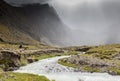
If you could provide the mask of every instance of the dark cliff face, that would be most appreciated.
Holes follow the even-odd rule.
[[[68,31],[67,27],[62,22],[59,18],[56,12],[53,8],[54,7],[52,7],[47,4],[42,5],[38,4],[33,4],[23,5],[20,7],[15,7],[11,6],[3,1],[4,0],[1,0],[0,3],[0,23],[4,24],[10,27],[18,30],[25,33],[26,34],[39,41],[41,41],[45,43],[52,44],[61,45],[63,44],[63,40],[65,36],[67,36],[66,30],[67,31]]]

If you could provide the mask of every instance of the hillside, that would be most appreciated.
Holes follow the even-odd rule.
[[[42,5],[40,4],[33,4],[23,5],[20,7],[14,7],[6,3],[2,0],[0,2],[0,35],[1,41],[18,42],[30,43],[34,43],[38,41],[47,44],[55,44],[59,45],[62,44],[63,35],[64,36],[68,34],[64,32],[68,30],[69,30],[62,22],[59,18],[56,12],[52,7],[47,4]]]
[[[30,44],[34,44],[39,43],[37,41],[32,38],[28,35],[24,33],[22,31],[18,31],[15,27],[14,29],[14,25],[13,27],[11,22],[12,18],[11,14],[12,16],[13,14],[12,7],[7,4],[3,1],[0,1],[0,42],[11,43],[21,43]],[[10,18],[11,20],[9,20]],[[15,21],[14,23],[16,23]]]

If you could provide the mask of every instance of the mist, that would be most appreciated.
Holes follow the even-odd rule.
[[[66,31],[69,33],[70,33],[67,40],[63,42],[67,42],[66,43],[67,46],[68,44],[73,46],[78,45],[94,45],[105,44],[120,43],[120,35],[119,37],[120,31],[119,33],[120,25],[120,1],[116,0],[5,0],[8,2],[12,4],[21,4],[36,3],[40,3],[44,4],[47,3],[55,9],[58,15],[63,22],[63,23],[67,25],[71,31]]]
[[[44,4],[48,3],[49,0],[4,0],[14,6],[21,6],[22,3],[22,5],[25,4],[30,4],[37,3]]]
[[[62,20],[70,28],[72,32],[72,36],[71,40],[75,41],[74,42],[73,45],[94,45],[105,44],[120,43],[120,35],[119,37],[120,31],[119,33],[120,25],[120,1],[116,0],[73,0],[73,2],[69,2],[67,3],[68,0],[66,0],[66,1],[66,4],[64,0],[59,1],[58,0],[51,2],[51,4],[56,10]]]

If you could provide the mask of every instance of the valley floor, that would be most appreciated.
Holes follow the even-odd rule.
[[[1,81],[16,81],[12,79],[18,79],[21,81],[40,81],[38,80],[37,79],[41,78],[36,75],[24,74],[14,73],[10,72],[18,69],[22,66],[24,66],[30,63],[32,63],[42,59],[54,57],[58,56],[62,56],[69,55],[70,57],[68,58],[60,59],[58,63],[62,64],[63,65],[76,68],[76,71],[79,72],[89,72],[94,73],[92,72],[106,73],[106,72],[113,75],[120,75],[120,44],[105,45],[97,46],[89,46],[71,47],[59,48],[55,47],[43,46],[25,45],[24,44],[22,48],[19,48],[19,45],[15,44],[7,44],[1,43],[0,46],[0,67],[1,71],[0,76]],[[49,80],[44,77],[41,77],[43,78],[39,80],[41,81],[49,81]],[[30,76],[34,76],[36,78],[31,79]],[[25,78],[21,76],[26,76]],[[10,79],[12,78],[10,77],[16,77],[14,78]]]
[[[50,57],[54,57],[58,54],[62,52],[63,52],[63,51],[55,49],[56,48],[46,46],[42,46],[28,45],[22,45],[22,48],[19,48],[19,45],[15,44],[12,44],[0,43],[0,81],[49,81],[46,77],[42,76],[35,75],[31,74],[17,73],[16,73],[11,72],[20,68],[19,67],[27,65],[27,64],[35,62],[41,59],[50,58]]]

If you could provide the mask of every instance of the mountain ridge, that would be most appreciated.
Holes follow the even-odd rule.
[[[30,37],[34,40],[37,41],[47,44],[54,44],[59,45],[63,43],[63,40],[61,40],[65,38],[63,36],[67,35],[66,31],[68,30],[66,25],[61,21],[53,7],[52,7],[47,4],[31,4],[21,5],[21,7],[15,7],[10,5],[2,0],[1,2],[0,0],[0,10],[1,14],[0,19],[0,23],[7,26],[9,28],[13,30],[15,29],[17,31],[21,32]]]

